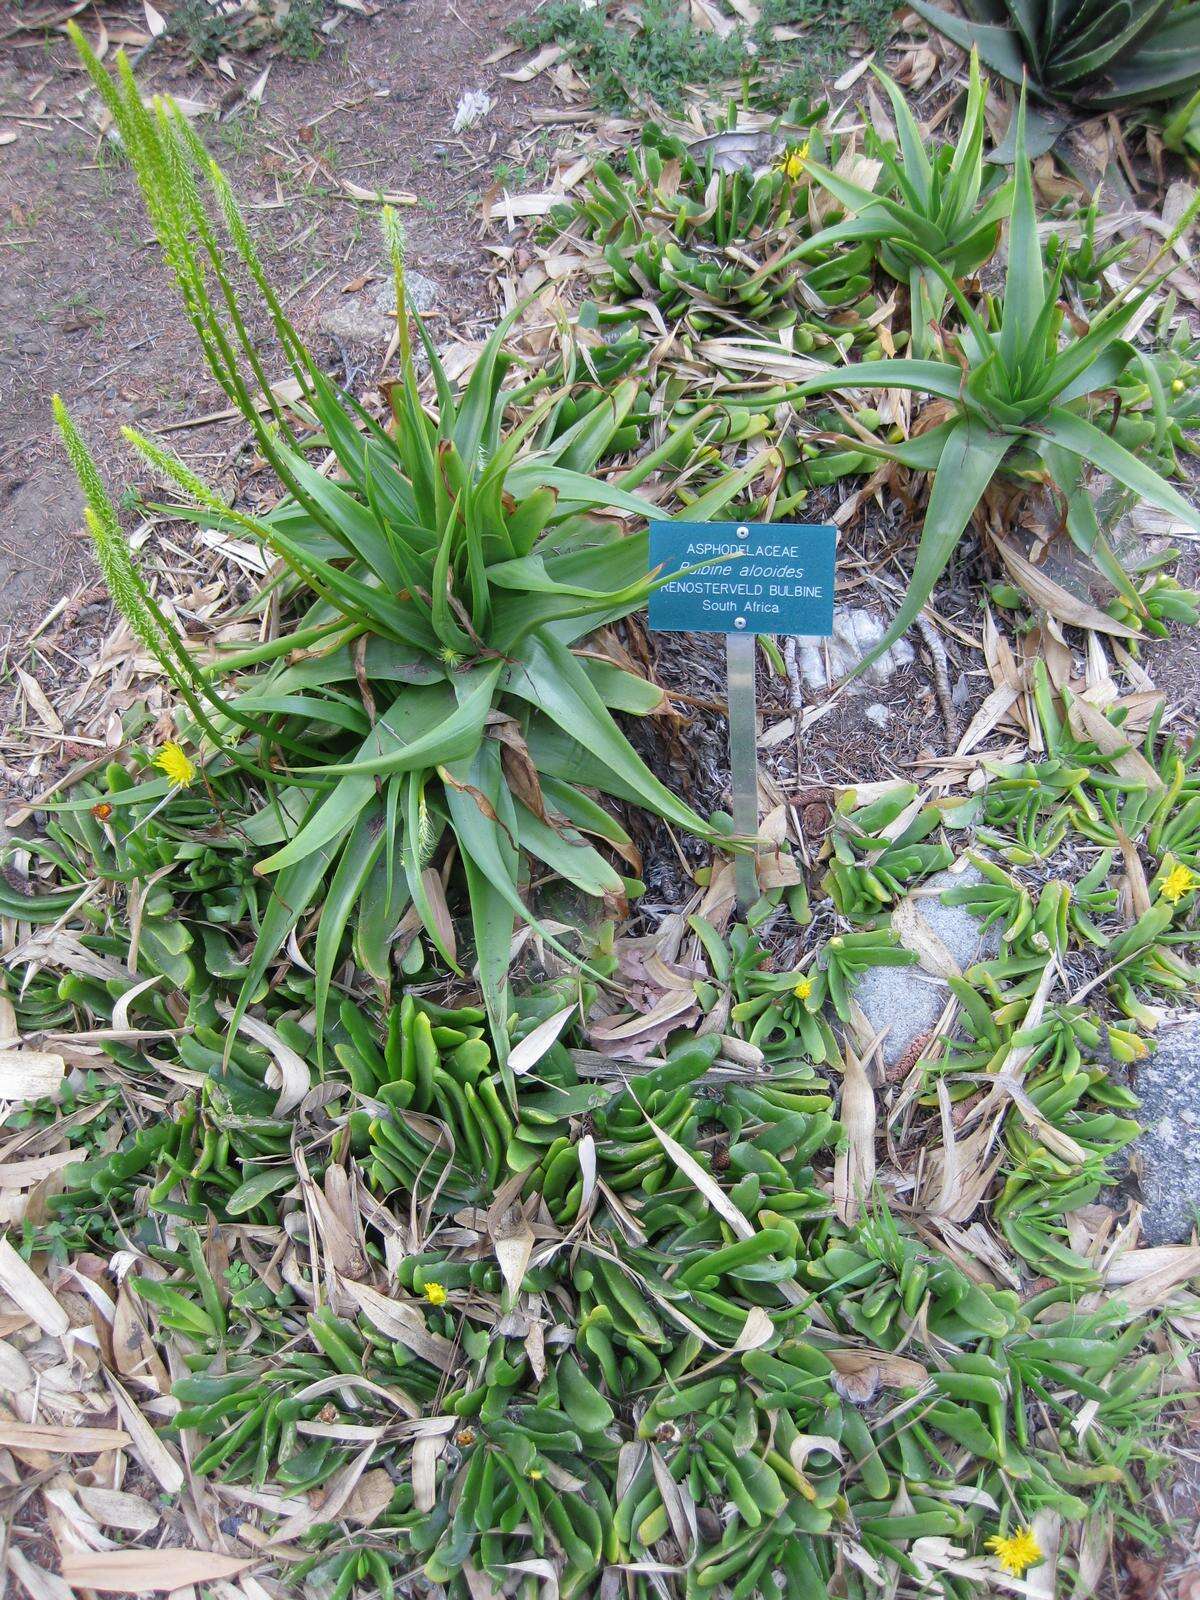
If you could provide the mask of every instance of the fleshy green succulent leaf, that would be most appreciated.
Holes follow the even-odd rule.
[[[1119,442],[1087,420],[1059,406],[1050,410],[1041,425],[1041,432],[1051,441],[1095,466],[1147,502],[1178,517],[1190,528],[1200,531],[1200,513],[1147,463],[1122,446]]]
[[[1031,170],[1025,143],[1026,98],[1023,91],[1017,110],[1016,150],[1013,200],[1008,233],[1008,259],[1003,316],[999,345],[1001,361],[1011,380],[1016,378],[1023,358],[1031,353],[1030,344],[1046,303],[1045,271],[1038,234]]]
[[[912,577],[899,611],[883,637],[858,664],[851,676],[859,675],[907,631],[927,601],[987,487],[1014,443],[1012,436],[991,431],[970,416],[955,424],[946,436],[934,478]]]

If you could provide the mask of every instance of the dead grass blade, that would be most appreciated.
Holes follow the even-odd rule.
[[[63,1579],[74,1588],[90,1589],[100,1592],[129,1594],[169,1592],[236,1576],[254,1564],[254,1560],[212,1552],[178,1548],[163,1548],[155,1550],[135,1550],[63,1555],[61,1562]]]
[[[848,1043],[843,1042],[843,1085],[840,1117],[845,1133],[845,1143],[835,1159],[833,1185],[835,1209],[840,1220],[849,1226],[857,1219],[864,1201],[869,1197],[875,1174],[876,1105],[874,1091],[863,1064]]]

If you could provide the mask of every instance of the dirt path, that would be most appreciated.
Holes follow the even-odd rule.
[[[144,482],[119,437],[123,423],[154,431],[224,408],[224,399],[204,367],[156,249],[127,164],[96,137],[91,96],[65,37],[27,34],[0,45],[0,128],[18,136],[0,148],[0,605],[0,644],[19,641],[57,599],[93,582],[77,491],[51,427],[49,397],[59,391],[95,450],[114,494]],[[348,18],[316,61],[273,60],[261,105],[242,104],[197,125],[247,207],[270,272],[297,323],[332,367],[362,390],[376,374],[382,349],[356,344],[352,330],[373,285],[345,292],[380,266],[376,206],[353,201],[341,184],[413,193],[419,202],[404,209],[412,265],[435,283],[434,313],[461,330],[474,315],[490,316],[477,198],[504,169],[506,148],[528,127],[529,88],[510,83],[483,62],[503,41],[506,24],[529,9],[517,0],[474,0],[464,8],[441,0],[384,0],[373,19]],[[138,69],[146,89],[221,105],[234,86],[214,68],[198,68],[173,47],[151,52]],[[233,425],[177,429],[168,436],[201,471],[228,470],[245,430]],[[451,132],[458,97],[472,88],[491,93],[495,104],[482,124],[459,135]],[[248,89],[268,58],[236,59],[237,84]],[[332,339],[320,331],[335,313],[342,337]],[[87,11],[78,20],[94,38],[95,18]]]

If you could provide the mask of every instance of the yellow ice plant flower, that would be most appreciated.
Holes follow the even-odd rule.
[[[171,740],[164,744],[154,759],[154,765],[160,769],[173,784],[180,788],[189,787],[196,779],[197,769],[178,742]]]
[[[793,995],[800,1000],[806,1000],[811,996],[813,989],[813,981],[809,976],[804,976],[793,986]]]
[[[1031,1528],[1019,1528],[1010,1534],[993,1536],[986,1541],[987,1547],[996,1557],[1003,1570],[1020,1578],[1028,1568],[1042,1561],[1044,1557]]]
[[[425,1285],[423,1293],[428,1303],[433,1306],[441,1306],[447,1301],[447,1290],[443,1284],[436,1282],[430,1282]]]
[[[795,182],[803,175],[810,148],[809,141],[805,140],[800,144],[786,150],[780,160],[777,167],[790,182]]]
[[[1200,878],[1182,863],[1178,863],[1171,870],[1160,887],[1160,894],[1163,899],[1173,905],[1200,883]]]

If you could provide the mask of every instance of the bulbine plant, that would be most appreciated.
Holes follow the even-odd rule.
[[[806,380],[790,392],[796,399],[832,391],[902,389],[936,398],[950,415],[935,427],[896,446],[860,442],[862,448],[932,475],[929,500],[912,578],[900,608],[885,635],[854,669],[858,675],[902,636],[922,609],[988,488],[1002,469],[1042,478],[1063,497],[1069,535],[1126,594],[1134,594],[1103,534],[1083,479],[1088,466],[1095,467],[1150,504],[1173,513],[1194,529],[1200,529],[1200,514],[1152,468],[1088,417],[1136,359],[1136,351],[1120,336],[1152,290],[1131,284],[1095,317],[1086,333],[1072,337],[1058,295],[1063,266],[1048,269],[1039,240],[1031,171],[1024,140],[1025,103],[1018,112],[1017,156],[1008,221],[1008,263],[1003,300],[985,298],[982,311],[973,306],[942,263],[911,239],[904,248],[936,274],[954,302],[965,326],[951,339],[948,360],[899,359],[856,363]],[[1189,226],[1194,206],[1180,226]]]
[[[592,475],[631,414],[640,386],[627,378],[565,429],[542,428],[562,399],[539,381],[505,388],[512,363],[503,346],[515,311],[490,336],[465,387],[456,391],[418,320],[436,394],[436,412],[422,404],[411,345],[401,236],[393,213],[383,213],[396,286],[401,368],[386,426],[326,381],[283,314],[228,185],[169,101],[145,108],[124,59],[110,78],[77,31],[73,37],[128,151],[165,254],[214,374],[247,420],[286,494],[277,510],[259,518],[229,506],[170,453],[130,429],[128,438],[189,503],[171,508],[185,518],[251,534],[286,570],[278,586],[290,625],[265,646],[202,668],[192,658],[140,575],[86,449],[60,406],[58,419],[83,484],[101,567],[131,627],[162,663],[189,709],[210,783],[236,768],[261,782],[264,802],[244,827],[274,888],[238,1006],[240,1015],[300,918],[322,905],[316,952],[318,1027],[348,928],[361,965],[385,981],[390,939],[410,905],[440,956],[457,969],[459,957],[443,884],[451,870],[465,878],[482,986],[496,1036],[505,1038],[507,969],[515,922],[529,918],[527,880],[546,867],[587,895],[620,904],[630,885],[587,836],[636,861],[629,837],[584,788],[631,800],[688,831],[708,835],[707,823],[654,778],[617,726],[612,712],[649,713],[661,703],[660,691],[629,672],[571,649],[589,632],[640,607],[652,587],[644,533],[628,533],[620,519],[658,514],[632,490],[683,445],[700,419],[693,418],[614,485]],[[198,185],[207,180],[239,264],[259,290],[302,395],[298,412],[312,430],[303,445],[269,384]],[[727,503],[754,468],[720,481],[689,512],[701,520]],[[331,451],[337,471],[327,478],[307,457],[309,446]],[[521,421],[509,423],[510,407],[525,402]],[[137,786],[113,805],[145,798]]]
[[[883,269],[909,288],[913,354],[928,357],[936,343],[935,329],[948,299],[947,276],[959,281],[978,270],[995,252],[1012,200],[1011,182],[986,181],[983,149],[987,84],[980,76],[978,54],[973,51],[963,125],[956,146],[942,142],[931,154],[926,151],[920,129],[898,85],[882,71],[875,73],[890,97],[900,145],[897,152],[877,138],[872,147],[887,177],[876,192],[810,158],[805,167],[849,214],[847,219],[817,234],[807,248],[824,252],[835,244],[874,240]]]
[[[733,107],[722,126],[693,145],[650,124],[644,131],[640,146],[629,152],[627,178],[606,162],[597,162],[582,197],[554,208],[550,218],[551,235],[567,232],[593,242],[602,255],[605,297],[620,304],[602,310],[603,321],[631,320],[643,314],[635,303],[652,299],[663,319],[682,321],[697,334],[751,328],[789,331],[790,346],[800,351],[856,333],[846,318],[852,306],[859,324],[872,312],[869,245],[860,242],[848,250],[834,232],[821,229],[831,207],[809,176],[809,158],[836,165],[844,152],[840,137],[822,132],[816,111],[793,104],[778,124],[797,140],[772,168],[755,172],[749,164]],[[799,233],[806,243],[794,249],[791,242]],[[746,158],[746,166],[725,165]]]

